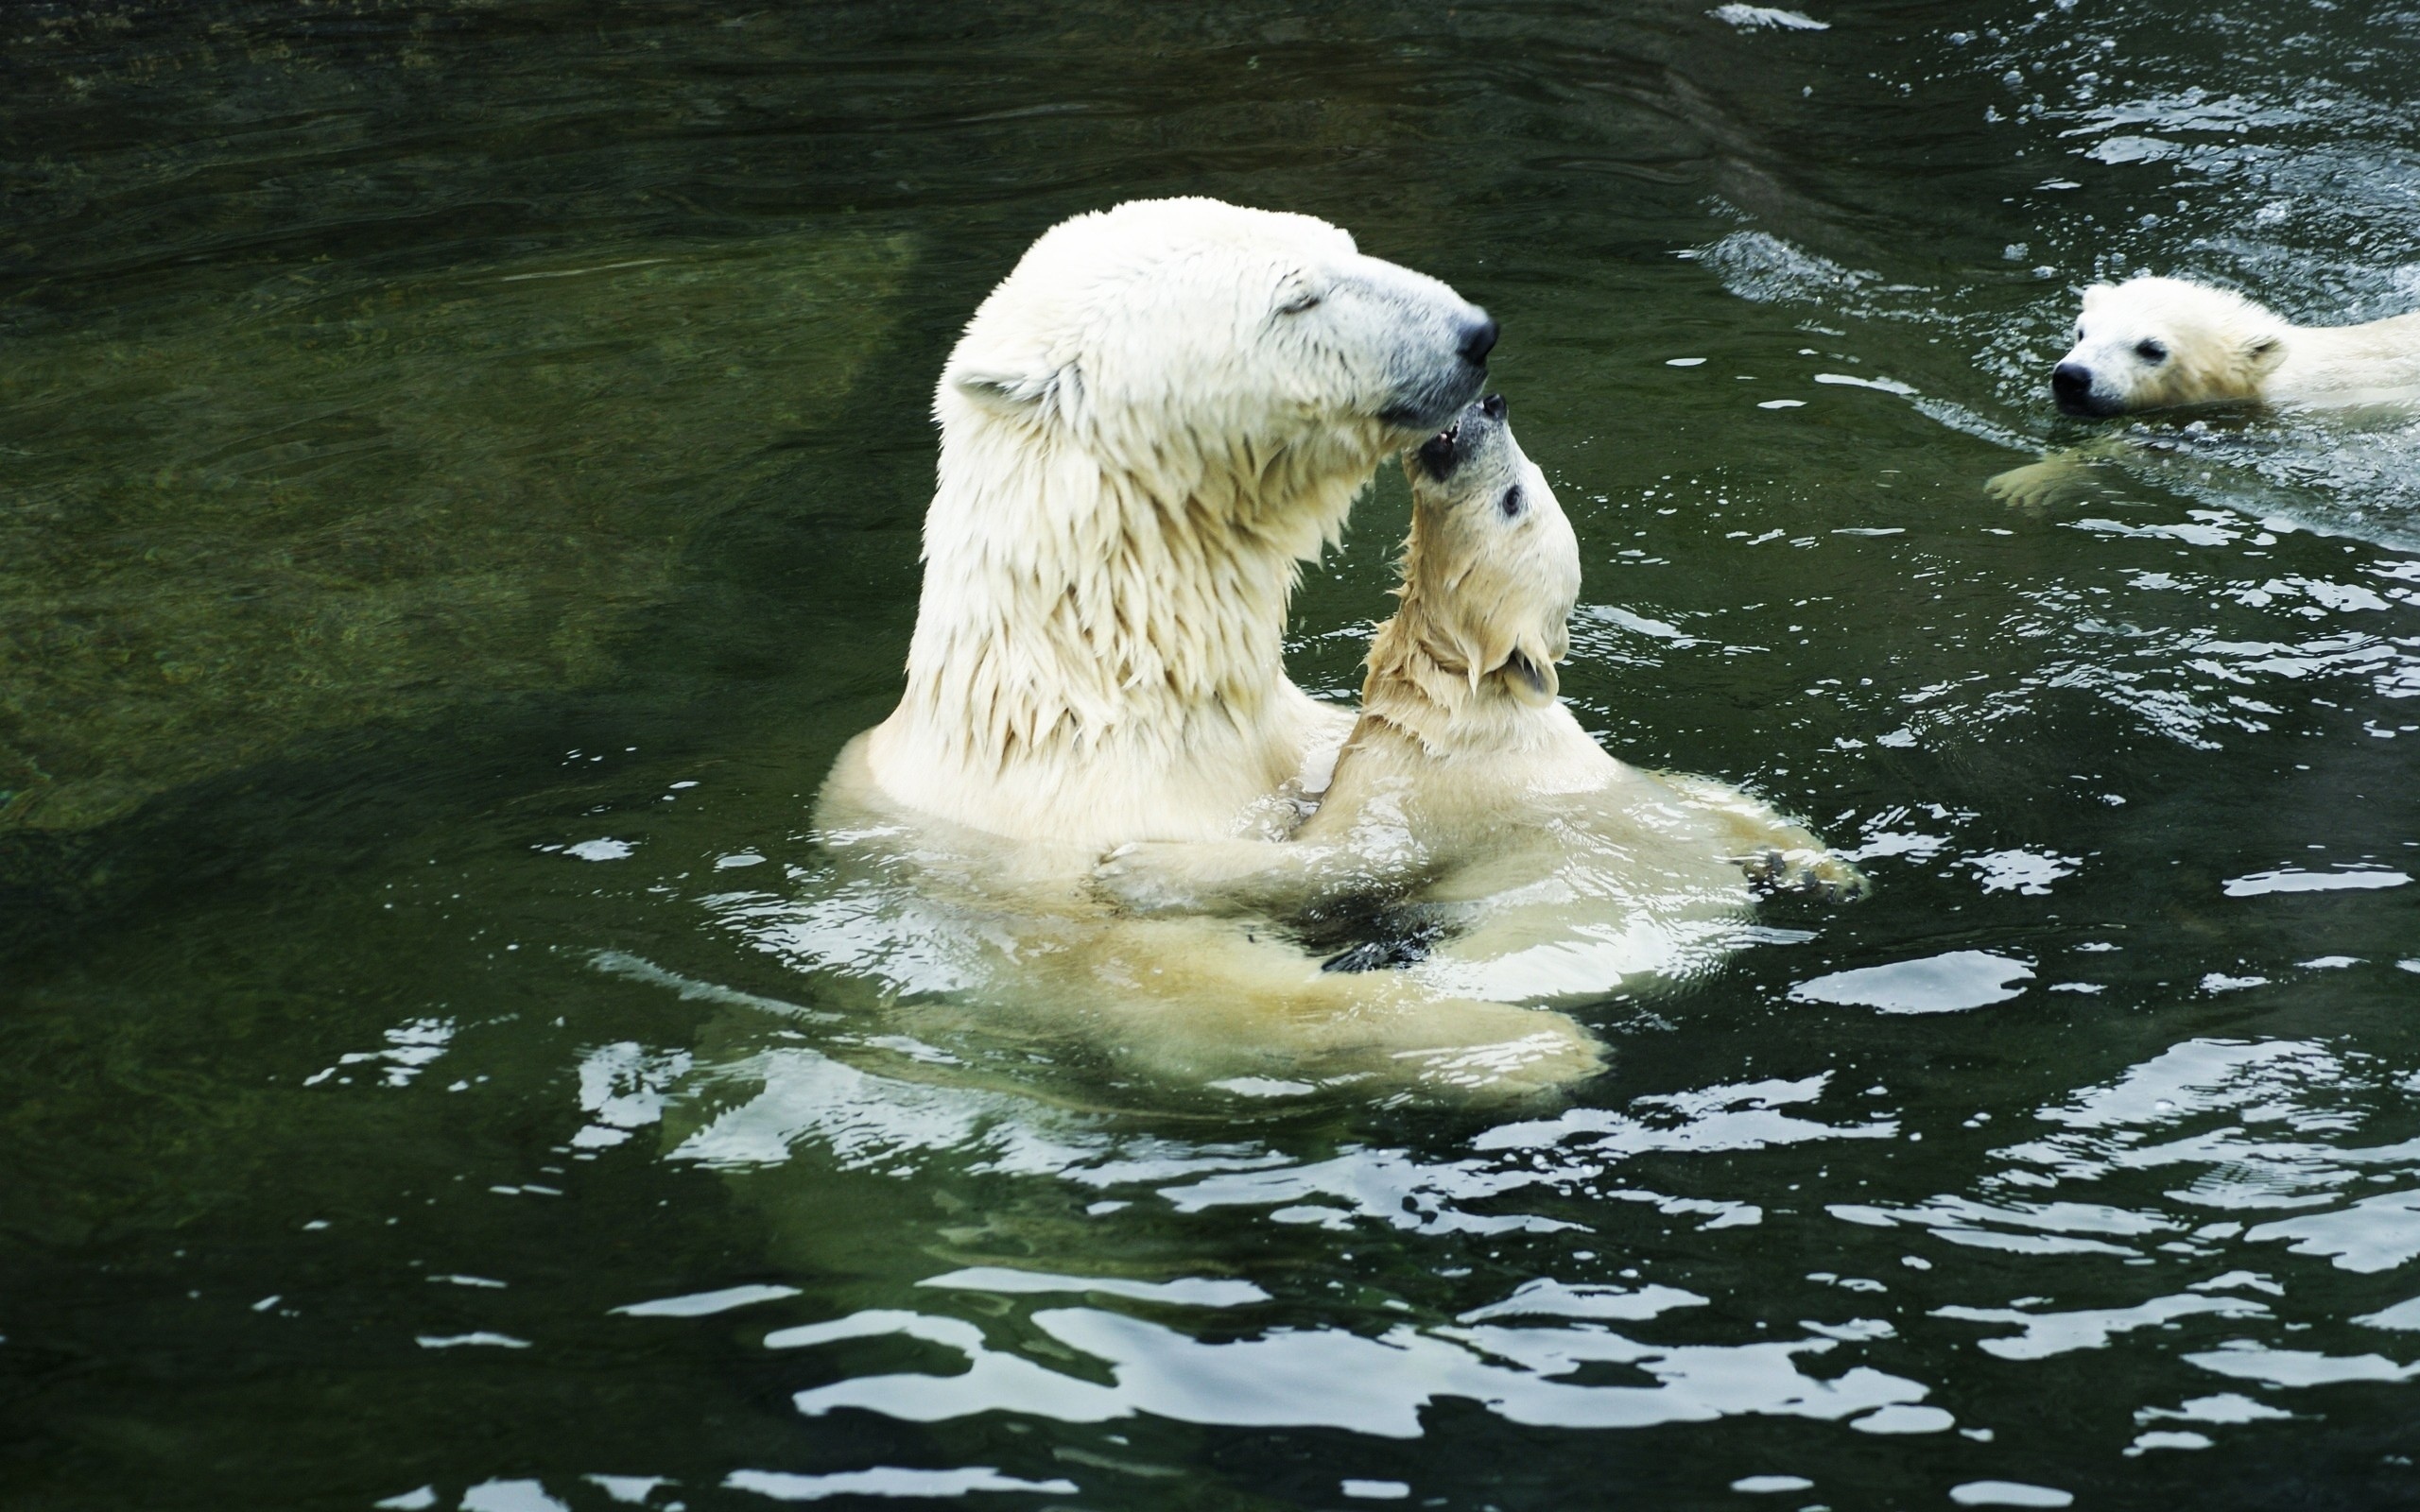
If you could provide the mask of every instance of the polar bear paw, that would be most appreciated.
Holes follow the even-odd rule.
[[[2072,453],[2054,454],[2034,463],[2005,471],[1984,481],[1983,490],[1999,504],[2014,508],[2039,513],[2079,503],[2099,491],[2098,471],[2090,459]]]
[[[1987,479],[1983,486],[1985,492],[1996,501],[2011,507],[2036,511],[2046,509],[2056,504],[2066,490],[2066,470],[2055,462],[2044,461],[2005,471]]]
[[[1106,852],[1094,867],[1090,879],[1092,889],[1103,899],[1128,913],[1145,915],[1201,912],[1206,903],[1205,890],[1184,864],[1186,847],[1173,842],[1137,842],[1121,845]]]
[[[1768,848],[1740,861],[1751,886],[1760,894],[1804,896],[1830,904],[1849,903],[1866,897],[1873,888],[1867,877],[1851,861],[1832,850]]]

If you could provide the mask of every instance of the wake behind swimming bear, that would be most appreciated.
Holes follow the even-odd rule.
[[[1606,754],[1556,696],[1581,576],[1577,541],[1543,474],[1512,439],[1501,396],[1488,396],[1405,459],[1415,501],[1397,613],[1374,633],[1360,716],[1320,808],[1288,841],[1146,843],[1114,850],[1095,875],[1099,885],[1129,909],[1176,912],[1301,912],[1341,898],[1392,894],[1435,909],[1455,936],[1416,971],[1448,976],[1458,990],[1551,996],[1604,990],[1606,959],[1574,971],[1584,956],[1653,954],[1747,907],[1753,884],[1853,899],[1867,885],[1854,867],[1754,796],[1710,780],[1642,771]]]

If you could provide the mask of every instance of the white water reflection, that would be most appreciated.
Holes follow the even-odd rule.
[[[2250,1229],[2245,1238],[2252,1241],[2288,1239],[2293,1253],[2329,1256],[2336,1266],[2360,1273],[2394,1269],[2420,1256],[2420,1190],[2406,1190],[2360,1198],[2347,1207],[2328,1212],[2264,1224]]]
[[[2141,1064],[2116,1082],[2039,1114],[2069,1130],[1997,1152],[2069,1185],[2137,1172],[2186,1167],[2186,1185],[2169,1188],[2164,1195],[2184,1205],[2237,1212],[2332,1207],[2344,1188],[2377,1168],[2420,1165],[2420,1138],[2377,1145],[2330,1143],[2325,1137],[2358,1131],[2367,1121],[2366,1098],[2386,1094],[2407,1103],[2409,1094],[2384,1066],[2313,1041],[2196,1040],[2178,1045]],[[2342,1210],[2333,1219],[2268,1229],[2263,1238],[2297,1238],[2318,1252],[2380,1258],[2401,1246],[2409,1209],[2390,1199]],[[2159,1141],[2146,1137],[2157,1130],[2216,1115],[2231,1121]]]
[[[1270,1300],[1269,1294],[1251,1281],[1190,1278],[1156,1282],[1113,1278],[1069,1276],[978,1265],[924,1279],[916,1284],[923,1287],[987,1292],[1001,1295],[1034,1295],[1058,1293],[1095,1294],[1159,1303],[1219,1308],[1243,1306]]]
[[[2062,1489],[2027,1483],[1992,1480],[1963,1483],[1951,1488],[1948,1494],[1951,1502],[1960,1506],[2065,1508],[2074,1504],[2074,1495]]]
[[[743,1101],[717,1113],[672,1150],[671,1158],[728,1169],[786,1163],[799,1145],[812,1143],[841,1169],[889,1168],[919,1156],[971,1158],[997,1169],[1026,1173],[1063,1172],[1088,1164],[1106,1150],[1106,1141],[1070,1118],[1007,1094],[942,1084],[913,1083],[874,1075],[804,1046],[769,1049],[717,1070],[716,1081],[756,1089]]]
[[[2420,1077],[2329,1041],[2195,1039],[2169,1047],[2105,1083],[2050,1103],[2036,1115],[2059,1131],[1992,1152],[2011,1166],[1979,1178],[1975,1194],[1943,1194],[1918,1203],[1830,1203],[1830,1216],[1862,1227],[1920,1229],[1935,1239],[1998,1249],[2042,1270],[2036,1291],[2104,1293],[2135,1275],[2147,1283],[2172,1263],[2199,1270],[2215,1258],[2258,1247],[2273,1257],[2323,1257],[2336,1272],[2366,1277],[2400,1271],[2420,1258],[2420,1138],[2368,1144],[2360,1137],[2376,1124],[2410,1127]],[[2420,1302],[2390,1292],[2373,1311],[2350,1316],[2338,1301],[2297,1303],[2298,1288],[2282,1268],[2232,1270],[2094,1305],[2055,1307],[2052,1296],[2028,1295],[1998,1305],[1963,1301],[1928,1308],[1928,1318],[1992,1329],[1974,1348],[2022,1365],[2091,1350],[2161,1350],[2197,1368],[2269,1389],[2402,1384],[2420,1379],[2420,1365],[2385,1352],[2331,1347],[2312,1327],[2420,1330]],[[2189,1422],[2198,1427],[2139,1433],[2127,1454],[2209,1448],[2217,1441],[2203,1430],[2284,1418],[2290,1413],[2236,1392],[2136,1412],[2135,1423]],[[2273,1337],[2209,1337],[2211,1324],[2275,1330]],[[2266,1222],[2205,1221],[2209,1209],[2264,1216]],[[2095,1260],[2111,1268],[2087,1284],[2071,1266]],[[2098,1185],[2122,1200],[2079,1201]]]
[[[1568,1285],[1550,1278],[1526,1282],[1506,1299],[1460,1314],[1459,1322],[1475,1323],[1508,1317],[1545,1316],[1644,1321],[1674,1309],[1707,1306],[1708,1298],[1682,1289],[1651,1284],[1634,1289],[1608,1285]]]
[[[2356,1383],[2398,1383],[2420,1376],[2420,1363],[2402,1364],[2374,1353],[2352,1356],[2333,1356],[2315,1351],[2269,1348],[2250,1339],[2230,1340],[2216,1350],[2183,1356],[2189,1363],[2217,1373],[2258,1382],[2273,1386],[2291,1388]]]
[[[1921,1204],[1897,1207],[1835,1203],[1825,1210],[1838,1219],[1871,1227],[1916,1226],[1947,1242],[2015,1254],[2053,1254],[2136,1256],[2139,1248],[2114,1240],[2173,1231],[2183,1227],[2171,1220],[2121,1208],[2073,1201],[1985,1203],[1961,1196],[1941,1195]]]
[[[2018,1326],[2024,1330],[2020,1335],[1982,1339],[1978,1346],[1986,1352],[2007,1360],[2036,1360],[2078,1350],[2106,1348],[2116,1335],[2140,1329],[2169,1326],[2174,1319],[2197,1315],[2240,1318],[2268,1316],[2268,1309],[2262,1304],[2237,1297],[2182,1295],[2155,1298],[2133,1307],[2044,1314],[2017,1310],[1953,1306],[1935,1309],[1932,1316]]]
[[[798,1044],[752,1053],[710,1072],[701,1090],[748,1089],[743,1098],[708,1114],[669,1151],[669,1159],[736,1170],[783,1164],[804,1146],[840,1169],[878,1169],[905,1177],[937,1158],[990,1173],[1051,1176],[1093,1189],[1146,1186],[1179,1213],[1224,1208],[1269,1208],[1281,1222],[1323,1216],[1422,1233],[1549,1232],[1576,1226],[1543,1214],[1478,1210],[1516,1193],[1647,1203],[1667,1213],[1698,1217],[1703,1230],[1759,1222],[1757,1207],[1720,1199],[1670,1196],[1600,1180],[1619,1162],[1643,1154],[1745,1152],[1819,1141],[1891,1139],[1898,1125],[1888,1117],[1832,1124],[1789,1110],[1823,1098],[1829,1075],[1723,1085],[1687,1092],[1640,1095],[1627,1110],[1576,1107],[1551,1118],[1503,1123],[1472,1138],[1467,1157],[1440,1160],[1395,1148],[1359,1148],[1305,1162],[1247,1143],[1201,1143],[1119,1132],[1109,1116],[1051,1107],[1004,1091],[880,1075]],[[932,1284],[997,1284],[1030,1291],[1047,1284],[1032,1276],[977,1267]],[[591,1056],[622,1058],[628,1051],[612,1045]]]
[[[930,1499],[960,1497],[976,1493],[1003,1492],[1059,1495],[1075,1495],[1080,1488],[1068,1479],[1032,1481],[1006,1475],[990,1467],[935,1469],[879,1467],[872,1469],[815,1475],[752,1469],[733,1470],[721,1484],[725,1489],[741,1490],[781,1501],[813,1502],[837,1496]]]
[[[1229,1343],[1204,1343],[1170,1327],[1090,1308],[1033,1313],[1030,1325],[1110,1375],[1108,1383],[1069,1375],[990,1346],[975,1324],[882,1309],[768,1336],[769,1349],[801,1348],[854,1338],[903,1335],[958,1350],[968,1364],[960,1374],[861,1376],[796,1394],[795,1406],[809,1417],[853,1407],[921,1423],[1002,1411],[1090,1424],[1146,1413],[1181,1421],[1236,1426],[1324,1426],[1399,1439],[1421,1435],[1423,1410],[1442,1399],[1465,1398],[1515,1423],[1571,1428],[1639,1427],[1742,1415],[1790,1416],[1835,1420],[1924,1398],[1923,1385],[1860,1366],[1824,1381],[1802,1372],[1799,1358],[1832,1351],[1836,1341],[1819,1338],[1730,1346],[1663,1346],[1635,1342],[1600,1327],[1392,1329],[1373,1339],[1336,1329],[1285,1330]],[[1630,1366],[1655,1383],[1651,1385],[1580,1385],[1560,1380],[1593,1363]]]
[[[2026,963],[1987,952],[1962,951],[1880,966],[1833,973],[1798,984],[1789,995],[1799,1001],[1873,1007],[1885,1013],[1916,1014],[1964,1011],[2014,999],[2025,989],[2016,984],[2032,979],[2034,972]]]
[[[2400,886],[2411,883],[2408,873],[2378,868],[2341,869],[2325,872],[2316,872],[2291,868],[2246,874],[2224,882],[2221,889],[2226,897],[2238,898],[2278,893],[2375,889]]]

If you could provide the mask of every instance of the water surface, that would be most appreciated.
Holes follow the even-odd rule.
[[[2408,422],[2148,424],[2073,497],[2011,510],[1982,481],[2100,431],[2056,418],[2042,388],[2084,281],[2151,270],[2232,282],[2303,320],[2378,317],[2420,303],[2420,12],[2402,7],[1810,7],[1821,30],[1706,8],[251,3],[198,9],[33,5],[0,22],[0,1501],[38,1508],[915,1505],[1500,1507],[2405,1506],[2420,1497],[2420,511]],[[1502,1110],[1141,1079],[1086,1043],[803,971],[786,903],[820,874],[806,807],[836,749],[896,696],[934,447],[925,402],[959,322],[1044,226],[1117,198],[1184,191],[1320,214],[1488,305],[1507,329],[1495,371],[1582,537],[1588,576],[1564,690],[1620,755],[1748,782],[1859,852],[1879,891],[1854,910],[1767,907],[1772,937],[1682,989],[1646,984],[1583,1009],[1611,1064],[1566,1103]],[[1297,679],[1346,696],[1408,505],[1384,478],[1298,601]]]

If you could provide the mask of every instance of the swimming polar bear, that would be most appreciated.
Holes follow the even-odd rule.
[[[2086,289],[2072,346],[2051,370],[2050,385],[2056,406],[2068,415],[2100,418],[2203,404],[2251,404],[2302,411],[2387,410],[2420,404],[2420,312],[2353,326],[2301,327],[2235,292],[2174,279],[2145,277]],[[1985,484],[2002,502],[2039,507],[2078,490],[2098,461],[2134,454],[2121,442],[2101,442],[2051,454],[2041,461],[1997,474]]]
[[[2086,289],[2072,348],[2055,366],[2050,380],[2055,402],[2067,414],[2098,417],[2195,404],[2248,402],[2292,408],[2344,408],[2420,401],[2420,312],[2353,326],[2300,327],[2234,292],[2174,279],[2145,277]]]
[[[1080,872],[1111,841],[1224,837],[1291,821],[1290,796],[1319,782],[1351,715],[1306,696],[1284,674],[1281,636],[1300,565],[1335,539],[1380,458],[1446,422],[1481,387],[1497,325],[1441,282],[1358,252],[1347,232],[1311,217],[1185,198],[1131,202],[1063,222],[1043,235],[977,310],[946,365],[934,405],[942,433],[938,486],[925,522],[924,583],[900,705],[839,758],[826,802],[875,802],[1046,848],[1032,860]]]
[[[1665,954],[1692,936],[1721,935],[1753,902],[1752,885],[1853,900],[1867,889],[1856,868],[1752,795],[1705,779],[1641,771],[1606,754],[1556,696],[1582,573],[1577,540],[1544,475],[1513,440],[1501,396],[1489,396],[1404,460],[1415,501],[1397,613],[1374,631],[1359,718],[1320,807],[1289,840],[1132,844],[1109,852],[1095,873],[1098,887],[1136,913],[1236,911],[1279,918],[1395,898],[1411,927],[1405,952],[1429,955],[1409,973],[1441,988],[1546,995],[1607,991],[1639,954]]]

